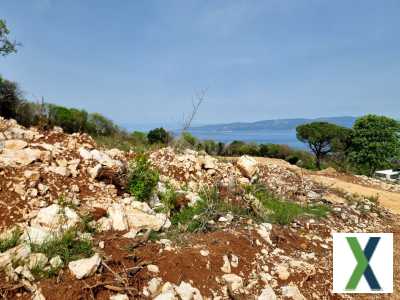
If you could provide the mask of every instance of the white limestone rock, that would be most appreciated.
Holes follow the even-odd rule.
[[[78,279],[80,279],[88,277],[93,275],[94,274],[101,263],[101,259],[100,255],[96,253],[95,255],[90,258],[82,259],[70,262],[68,265],[69,269],[74,276]]]

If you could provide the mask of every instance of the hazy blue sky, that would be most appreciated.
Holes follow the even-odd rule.
[[[198,114],[197,123],[210,123],[296,117],[359,115],[370,112],[400,117],[400,1],[299,0],[237,1],[145,0],[141,1],[21,0],[0,0],[0,18],[5,18],[14,38],[23,43],[17,55],[0,58],[0,74],[19,83],[30,100],[44,96],[46,101],[103,113],[119,123],[160,123],[180,122],[184,113],[190,110],[192,96],[201,89],[208,89],[206,99]]]

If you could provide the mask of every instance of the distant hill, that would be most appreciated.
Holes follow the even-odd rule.
[[[201,130],[202,131],[244,131],[271,130],[290,130],[294,129],[299,125],[312,122],[319,121],[323,121],[333,123],[341,126],[348,127],[352,127],[356,119],[355,117],[347,116],[343,116],[341,117],[334,117],[320,118],[310,119],[304,118],[286,119],[266,120],[254,122],[239,122],[223,124],[204,125],[202,126],[192,127],[193,131]]]

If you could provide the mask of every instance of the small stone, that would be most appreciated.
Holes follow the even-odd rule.
[[[275,293],[272,288],[272,287],[269,286],[263,289],[261,294],[258,298],[258,300],[276,300],[277,298]]]
[[[276,271],[278,274],[279,279],[283,280],[287,280],[289,278],[290,274],[286,266],[284,265],[278,265],[276,269]]]
[[[159,273],[159,267],[156,265],[148,265],[147,267],[148,271],[149,271],[153,273]]]
[[[32,253],[29,258],[28,267],[31,270],[35,268],[38,268],[43,269],[47,263],[48,261],[48,259],[45,254],[41,253]]]
[[[102,169],[102,165],[100,164],[98,164],[92,168],[89,168],[88,171],[89,174],[92,179],[93,179],[97,178],[100,173]]]
[[[287,297],[294,300],[306,300],[306,299],[300,292],[297,286],[295,285],[289,285],[281,288],[282,292],[282,296]]]
[[[226,274],[221,277],[231,290],[232,291],[234,292],[243,287],[243,279],[239,276],[235,274]]]
[[[110,300],[129,300],[129,297],[125,294],[115,294],[117,295],[112,295],[110,298]]]
[[[52,267],[54,268],[58,268],[63,266],[63,262],[60,256],[56,255],[58,256],[56,256],[52,258],[51,258],[49,262]]]
[[[91,276],[95,273],[101,262],[101,257],[96,253],[95,255],[90,258],[73,261],[68,264],[69,269],[74,276],[78,279],[80,279]]]
[[[231,267],[230,262],[227,256],[225,254],[223,257],[223,263],[224,261],[222,268],[221,266],[221,271],[223,271],[225,273],[231,273]]]

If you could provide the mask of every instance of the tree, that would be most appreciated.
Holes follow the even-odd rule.
[[[326,156],[333,151],[334,147],[332,146],[347,132],[346,128],[333,124],[326,122],[312,122],[312,123],[300,125],[296,128],[297,138],[304,143],[307,143],[311,150],[315,156],[315,162],[318,169],[321,169],[321,160]]]
[[[88,133],[98,136],[110,136],[115,134],[119,132],[119,128],[110,120],[102,115],[98,113],[92,113],[88,115],[87,124],[86,126],[87,128]]]
[[[150,144],[157,144],[155,143],[167,144],[171,141],[171,137],[169,133],[163,128],[156,128],[148,132],[147,138]]]
[[[6,25],[5,21],[1,19],[0,20],[0,55],[5,56],[9,54],[17,52],[17,44],[15,41],[13,42],[9,40],[8,36],[10,32]]]
[[[22,101],[21,98],[23,93],[19,89],[17,83],[9,81],[0,77],[0,115],[6,118],[16,118],[17,112],[18,107]]]
[[[355,167],[358,172],[368,175],[372,175],[378,168],[386,168],[391,166],[391,162],[399,158],[400,154],[400,123],[394,119],[382,116],[372,115],[368,115],[357,119],[353,127],[353,131],[352,141],[349,152],[349,160]]]

